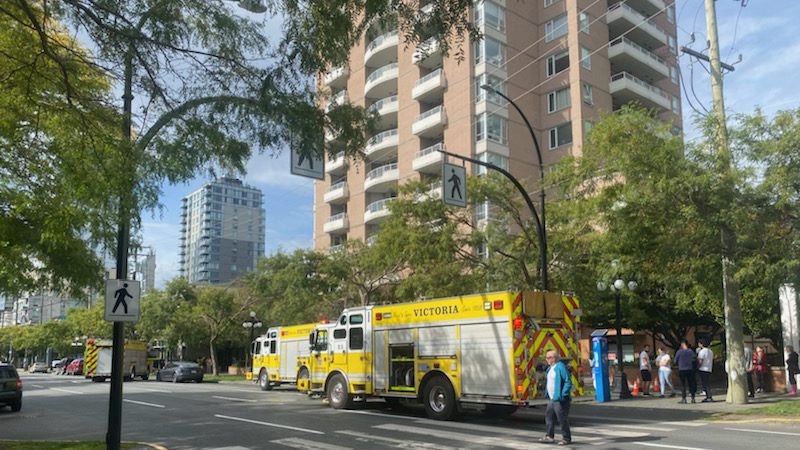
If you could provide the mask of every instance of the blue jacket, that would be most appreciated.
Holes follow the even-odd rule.
[[[546,378],[550,371],[551,370],[556,370],[554,396],[551,400],[556,401],[562,401],[570,399],[571,391],[573,390],[573,386],[569,372],[564,364],[560,360],[553,366],[549,366],[546,372]],[[550,393],[548,393],[545,384],[545,394],[548,398]]]

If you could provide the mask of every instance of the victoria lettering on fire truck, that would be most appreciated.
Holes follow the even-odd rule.
[[[579,301],[571,295],[539,292],[498,292],[407,303],[346,309],[336,323],[318,326],[310,336],[310,392],[324,394],[333,408],[346,408],[369,397],[382,397],[388,402],[422,402],[430,418],[446,420],[462,409],[481,409],[492,414],[511,413],[521,406],[531,406],[544,401],[545,385],[544,372],[547,366],[544,358],[547,350],[557,350],[571,370],[574,384],[579,395],[583,390],[577,381]]]
[[[262,390],[269,390],[273,387],[286,383],[297,383],[300,390],[307,390],[309,375],[308,362],[309,352],[308,337],[318,324],[313,323],[301,325],[276,327],[269,328],[265,334],[259,337],[253,342],[252,379],[257,380]]]

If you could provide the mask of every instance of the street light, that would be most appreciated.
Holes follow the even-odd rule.
[[[597,289],[602,292],[608,289],[615,294],[615,319],[617,354],[616,358],[618,366],[614,379],[615,387],[619,386],[617,393],[620,399],[630,398],[631,394],[628,387],[627,377],[624,371],[623,349],[622,340],[621,307],[621,291],[627,288],[628,290],[634,292],[638,287],[637,282],[632,280],[626,281],[621,278],[616,278],[612,283],[607,286],[605,282],[601,281],[597,282]],[[611,266],[616,270],[619,263],[619,260],[613,260]]]
[[[514,101],[488,84],[484,84],[479,87],[484,90],[495,94],[501,97],[510,103],[522,118],[529,131],[534,144],[539,166],[540,196],[540,219],[541,225],[539,229],[541,274],[542,290],[547,292],[548,288],[547,255],[547,240],[546,231],[545,208],[544,167],[541,149],[532,126],[526,116]]]
[[[262,327],[262,323],[256,319],[256,312],[251,310],[249,314],[250,318],[243,322],[242,326],[245,328],[250,330],[250,338],[248,346],[248,358],[245,365],[248,373],[250,370],[250,366],[252,359],[252,343],[254,339],[254,335],[255,329]]]

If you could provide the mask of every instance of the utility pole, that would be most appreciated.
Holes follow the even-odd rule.
[[[738,240],[725,214],[720,214],[719,221],[722,255],[722,265],[727,361],[728,385],[726,402],[736,404],[744,404],[748,402],[746,378],[744,367],[743,320],[740,303],[739,285],[734,276],[735,264],[733,260]],[[720,59],[715,6],[715,0],[705,0],[706,23],[709,42],[709,56],[714,117],[717,127],[717,155],[718,172],[722,178],[720,185],[721,194],[731,202],[735,194],[731,171],[732,159],[729,147],[723,93],[722,65]],[[726,207],[731,208],[730,202]]]

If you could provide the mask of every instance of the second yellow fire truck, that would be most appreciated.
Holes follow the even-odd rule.
[[[460,409],[482,409],[493,414],[513,412],[519,406],[530,406],[544,401],[546,364],[544,356],[547,350],[556,350],[570,367],[577,394],[583,393],[578,378],[578,323],[581,312],[577,298],[570,295],[536,292],[497,292],[408,303],[346,309],[336,323],[317,326],[310,336],[310,392],[325,395],[333,408],[346,408],[369,397],[382,397],[388,402],[422,402],[429,417],[441,420],[451,419]]]
[[[256,380],[262,390],[269,390],[275,386],[288,383],[297,383],[299,390],[307,390],[309,375],[308,361],[309,353],[308,337],[318,324],[313,323],[300,325],[269,328],[265,334],[257,338],[253,343],[252,353],[253,357],[252,366],[252,379]]]

